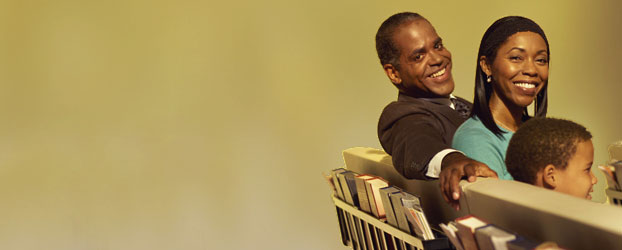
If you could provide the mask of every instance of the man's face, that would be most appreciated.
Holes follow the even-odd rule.
[[[590,193],[594,184],[596,184],[597,180],[591,170],[594,152],[593,145],[591,140],[580,142],[578,142],[575,154],[570,159],[568,162],[568,166],[563,170],[561,170],[558,176],[558,184],[555,190],[561,192],[582,198],[591,199]]]
[[[397,78],[393,80],[400,90],[412,96],[429,98],[438,97],[448,97],[454,89],[454,83],[451,71],[452,67],[451,54],[443,45],[442,41],[430,23],[426,20],[421,18],[411,22],[403,24],[397,29],[394,35],[393,40],[400,53]]]

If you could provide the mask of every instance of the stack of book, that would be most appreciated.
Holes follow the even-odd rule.
[[[543,249],[564,249],[551,242],[540,242],[531,240],[511,232],[505,230],[493,224],[488,223],[483,220],[472,215],[467,215],[446,224],[440,224],[441,228],[450,240],[457,250],[520,250]]]
[[[327,178],[333,189],[336,196],[347,203],[395,227],[400,229],[405,232],[418,237],[424,240],[429,240],[436,239],[423,211],[419,197],[409,194],[394,186],[390,186],[388,182],[381,177],[365,174],[359,174],[342,168],[331,170],[331,174]]]

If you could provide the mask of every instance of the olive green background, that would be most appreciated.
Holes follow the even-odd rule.
[[[400,11],[417,11],[429,19],[453,54],[455,94],[472,100],[476,51],[483,32],[495,20],[506,15],[524,15],[541,24],[551,43],[549,115],[571,119],[588,127],[594,135],[595,165],[607,161],[607,144],[622,138],[619,123],[621,86],[619,82],[621,4],[616,1],[327,1],[152,1],[140,0],[82,1],[74,0],[40,1],[0,0],[0,249],[341,249],[335,211],[321,173],[342,166],[341,150],[355,146],[380,147],[376,135],[376,123],[381,110],[397,93],[382,71],[376,55],[373,37],[382,20]],[[604,201],[604,180],[599,172],[599,180],[593,200]]]

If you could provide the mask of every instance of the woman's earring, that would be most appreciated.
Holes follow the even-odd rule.
[[[492,80],[492,76],[490,75],[488,75],[486,80],[489,84]]]

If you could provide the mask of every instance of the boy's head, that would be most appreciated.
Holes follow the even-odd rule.
[[[571,121],[552,118],[532,118],[521,126],[511,139],[506,154],[506,167],[515,180],[543,187],[579,197],[591,199],[592,186],[598,181],[591,171],[594,151],[590,132],[584,127]]]

